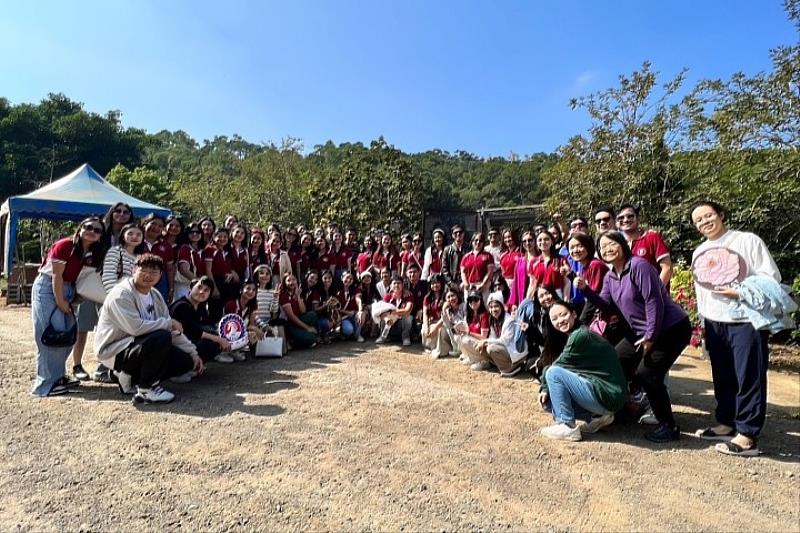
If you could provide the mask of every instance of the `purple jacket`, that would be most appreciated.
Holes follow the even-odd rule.
[[[624,267],[620,278],[612,268],[605,276],[602,290],[599,295],[587,288],[584,293],[591,302],[603,309],[614,303],[636,334],[650,341],[655,341],[662,331],[671,327],[688,316],[686,312],[672,300],[660,279],[657,270],[647,261],[638,257],[632,257]]]

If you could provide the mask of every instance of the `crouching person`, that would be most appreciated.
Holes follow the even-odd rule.
[[[182,382],[204,371],[204,365],[194,345],[184,334],[181,323],[172,319],[163,297],[155,287],[161,278],[163,270],[163,260],[156,255],[147,253],[138,257],[134,265],[133,276],[118,283],[107,296],[99,318],[94,341],[95,351],[100,362],[112,369],[122,392],[128,394],[135,393],[133,399],[134,403],[164,403],[172,401],[176,396],[159,385],[164,378],[179,377]]]
[[[489,325],[489,333],[487,339],[478,342],[475,357],[476,361],[471,368],[476,371],[487,370],[493,366],[499,370],[501,377],[510,377],[515,375],[523,368],[523,364],[528,352],[527,344],[524,338],[521,338],[520,347],[516,343],[516,321],[505,309],[503,292],[494,292],[489,295],[488,300],[490,318]]]
[[[207,308],[207,304],[214,287],[212,279],[206,275],[191,281],[189,285],[189,293],[172,303],[169,308],[171,317],[182,325],[184,335],[195,345],[199,356],[205,362],[212,360],[223,363],[232,363],[233,359],[229,354],[231,347],[230,342],[218,335],[211,332],[216,330],[216,325],[211,322]]]
[[[409,346],[411,342],[412,318],[411,314],[413,309],[414,302],[413,297],[404,287],[402,279],[398,277],[394,277],[391,282],[391,290],[385,294],[383,301],[394,305],[396,310],[381,314],[380,336],[376,340],[376,344],[381,344],[386,343],[389,338],[401,338],[403,346]]]
[[[581,433],[594,433],[613,422],[615,413],[623,406],[626,389],[626,379],[615,350],[606,340],[578,323],[575,310],[570,303],[556,302],[549,310],[550,319],[555,329],[569,335],[566,345],[558,358],[542,374],[539,399],[541,406],[553,414],[556,424],[542,429],[541,433],[546,437],[560,440],[581,441]],[[576,418],[587,420],[587,424],[577,427]]]

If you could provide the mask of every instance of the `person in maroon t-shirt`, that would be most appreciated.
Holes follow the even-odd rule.
[[[364,238],[363,251],[356,256],[356,268],[359,275],[366,271],[370,271],[374,276],[375,274],[372,269],[372,258],[376,248],[374,240],[368,236]]]
[[[255,271],[256,267],[267,264],[266,252],[265,251],[266,234],[262,229],[255,227],[251,229],[249,246],[248,250],[249,254],[249,272],[251,273]]]
[[[429,281],[430,289],[423,299],[423,307],[421,333],[422,338],[422,342],[426,352],[431,354],[432,358],[437,359],[440,357],[448,355],[450,348],[448,342],[449,338],[442,319],[442,308],[444,301],[444,284],[441,274],[434,274]]]
[[[555,290],[560,298],[569,301],[570,297],[570,280],[561,274],[560,267],[566,261],[558,254],[555,237],[548,231],[543,229],[536,237],[537,248],[541,251],[541,255],[529,263],[527,272],[529,277],[528,297],[533,299],[539,286],[543,285]]]
[[[341,276],[342,287],[336,292],[336,297],[339,302],[339,312],[341,319],[340,326],[342,336],[346,339],[355,339],[359,342],[364,342],[364,338],[361,335],[361,328],[357,316],[359,307],[358,302],[359,289],[355,286],[353,273],[346,272]]]
[[[394,305],[395,309],[381,315],[381,333],[375,344],[383,344],[391,337],[401,337],[403,346],[409,346],[411,343],[412,317],[411,315],[414,304],[412,295],[405,290],[402,279],[398,276],[394,276],[391,282],[391,289],[384,297],[383,301]]]
[[[489,328],[489,314],[482,297],[481,293],[475,291],[468,293],[466,311],[466,318],[465,322],[456,323],[454,327],[459,336],[462,354],[460,358],[462,363],[472,365],[479,362],[478,353],[478,342],[488,338]]]
[[[214,282],[214,289],[212,293],[212,297],[209,301],[209,310],[211,318],[216,321],[221,319],[224,303],[239,296],[240,279],[233,269],[230,262],[228,246],[229,236],[228,231],[224,228],[219,228],[214,232],[213,243],[206,246],[202,255],[206,268],[206,274],[210,276]]]
[[[428,284],[425,280],[421,280],[421,268],[415,264],[411,264],[408,269],[408,289],[413,298],[414,304],[412,311],[412,316],[415,321],[415,326],[422,324],[423,302],[425,297],[428,293]]]
[[[53,396],[66,393],[68,389],[80,385],[79,380],[65,377],[65,364],[72,346],[59,347],[47,346],[42,343],[42,335],[48,326],[52,325],[57,331],[65,331],[76,322],[71,302],[75,294],[75,284],[84,264],[95,267],[94,258],[102,264],[105,248],[103,237],[106,228],[99,217],[89,217],[81,222],[73,236],[61,239],[53,244],[39,271],[33,285],[31,309],[36,347],[36,376],[31,393],[38,396]]]
[[[352,253],[344,244],[344,236],[338,231],[334,231],[331,237],[332,245],[329,252],[332,258],[332,262],[334,267],[334,278],[338,285],[344,272],[349,272],[351,268],[351,261]]]
[[[174,294],[174,258],[172,246],[163,240],[162,236],[165,225],[165,217],[151,213],[142,220],[142,225],[145,231],[144,236],[145,251],[157,255],[162,258],[164,265],[164,270],[160,279],[155,288],[161,293],[164,298],[165,302],[170,303]]]
[[[422,234],[415,234],[411,239],[411,248],[400,254],[401,268],[401,277],[408,278],[408,270],[411,265],[416,266],[419,270],[421,276],[424,261],[422,247],[423,243]]]
[[[247,228],[242,224],[236,224],[230,232],[230,258],[231,266],[242,282],[249,277],[250,270],[249,259]]]
[[[315,238],[316,250],[316,256],[312,263],[312,267],[321,274],[323,271],[328,270],[333,274],[335,267],[334,257],[329,252],[329,247],[327,241],[324,236],[319,236]]]
[[[640,226],[639,209],[631,204],[623,204],[618,211],[616,220],[618,228],[624,235],[627,240],[633,256],[644,258],[659,271],[659,277],[664,285],[668,287],[673,271],[670,251],[659,232],[652,230],[641,231]]]
[[[372,264],[374,272],[379,272],[385,268],[389,270],[392,276],[398,275],[399,272],[400,258],[398,253],[392,242],[391,236],[385,233],[381,238],[379,246],[373,256]]]
[[[486,239],[485,235],[481,233],[476,233],[472,239],[472,250],[464,255],[461,260],[460,266],[461,274],[461,286],[466,297],[469,292],[474,291],[480,292],[483,296],[485,302],[490,291],[491,282],[495,267],[494,257],[489,253],[484,250]]]
[[[506,229],[502,235],[503,242],[505,249],[501,254],[499,263],[500,273],[505,280],[507,285],[511,287],[515,278],[515,270],[519,256],[525,253],[520,250],[520,245],[519,240],[515,231],[511,229]]]

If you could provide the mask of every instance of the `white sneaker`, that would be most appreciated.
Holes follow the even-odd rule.
[[[219,353],[221,354],[217,354],[214,358],[214,362],[215,361],[219,363],[229,364],[234,362],[234,360],[232,356],[228,353]]]
[[[113,373],[116,378],[119,389],[122,394],[133,394],[136,392],[136,388],[132,382],[132,376],[126,372],[113,370]]]
[[[460,353],[462,352],[457,351],[453,350],[455,351],[449,351],[447,355],[451,357],[458,357],[460,358],[462,354]]]
[[[577,426],[573,428],[564,423],[543,428],[539,431],[542,435],[548,438],[558,440],[575,441],[579,441],[582,439],[580,431]]]
[[[432,350],[434,351],[430,351],[429,354],[432,359],[438,359],[443,356],[442,355],[441,352],[437,350]]]
[[[175,395],[159,385],[153,387],[148,389],[139,387],[133,398],[134,403],[169,403],[175,399]]]
[[[376,339],[375,344],[385,344],[387,339],[381,336]]]
[[[244,352],[240,351],[235,351],[230,354],[234,361],[241,362],[246,361],[247,358]]]
[[[190,382],[194,376],[192,374],[192,370],[183,374],[171,377],[170,380],[171,382],[183,384]]]
[[[468,356],[461,354],[459,358],[459,360],[462,364],[467,365],[471,365],[472,363]]]
[[[403,339],[402,341],[402,345],[405,346],[410,346],[411,344],[411,340],[409,339]]]
[[[511,370],[507,372],[500,371],[500,376],[505,378],[514,376],[520,372],[522,370],[523,366],[522,365],[518,365]]]
[[[582,433],[591,434],[597,433],[601,429],[609,425],[613,422],[615,418],[613,414],[608,415],[604,415],[592,418],[593,419],[589,422],[578,427]]]
[[[359,343],[363,343],[365,342],[365,338],[363,336],[359,335],[357,339],[358,344]]]
[[[481,371],[485,371],[487,370],[492,366],[490,362],[486,361],[481,361],[471,364],[470,369],[477,372]]]
[[[649,410],[639,418],[638,423],[645,425],[658,425],[659,421],[658,420],[653,413],[652,410]]]

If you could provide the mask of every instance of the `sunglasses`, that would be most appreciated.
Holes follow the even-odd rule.
[[[607,216],[603,217],[597,218],[596,217],[595,222],[599,224],[602,223],[607,223],[611,221],[612,217],[610,216]]]
[[[131,215],[130,214],[132,213],[128,210],[122,209],[116,209],[112,212],[115,214]]]
[[[186,232],[189,234],[200,234],[201,232],[201,230],[193,229]]]
[[[89,231],[93,232],[97,234],[102,234],[104,230],[100,227],[89,224],[87,224],[82,226],[82,230]]]
[[[471,304],[479,303],[482,301],[479,299],[468,299],[468,303]]]

